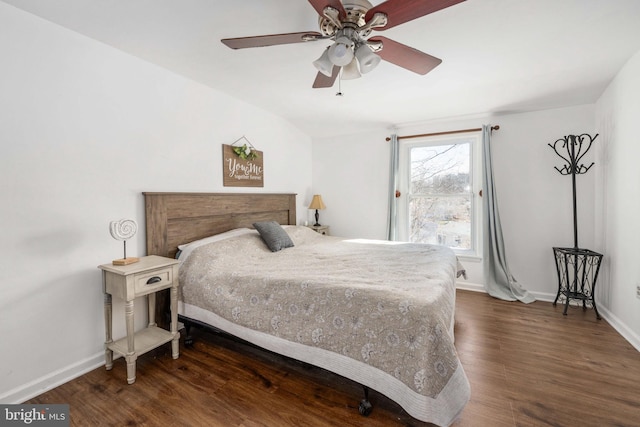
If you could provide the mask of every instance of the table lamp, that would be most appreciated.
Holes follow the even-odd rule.
[[[315,209],[315,222],[314,226],[320,226],[319,219],[319,215],[318,210],[321,209],[325,209],[326,207],[322,200],[321,195],[314,195],[310,204],[308,208],[311,209]]]

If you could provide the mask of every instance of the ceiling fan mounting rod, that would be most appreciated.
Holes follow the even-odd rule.
[[[341,37],[345,37],[349,39],[351,41],[355,43],[355,42],[360,41],[360,37],[356,28],[353,24],[347,23],[345,23],[344,27],[339,31],[336,34],[336,40],[340,38]]]

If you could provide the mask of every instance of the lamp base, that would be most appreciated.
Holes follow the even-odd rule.
[[[111,261],[113,265],[119,265],[117,266],[127,265],[135,263],[139,261],[139,258],[135,257],[127,257],[129,258],[124,258]]]

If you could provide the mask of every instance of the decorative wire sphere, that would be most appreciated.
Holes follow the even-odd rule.
[[[120,219],[122,220],[114,221],[110,222],[109,230],[112,237],[117,240],[125,241],[129,239],[135,235],[137,231],[137,224],[134,220],[130,219]]]

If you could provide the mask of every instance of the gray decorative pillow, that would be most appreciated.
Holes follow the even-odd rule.
[[[275,221],[268,221],[266,222],[257,222],[253,224],[254,228],[258,231],[263,240],[272,252],[276,252],[286,248],[295,246],[289,236],[279,223]]]

